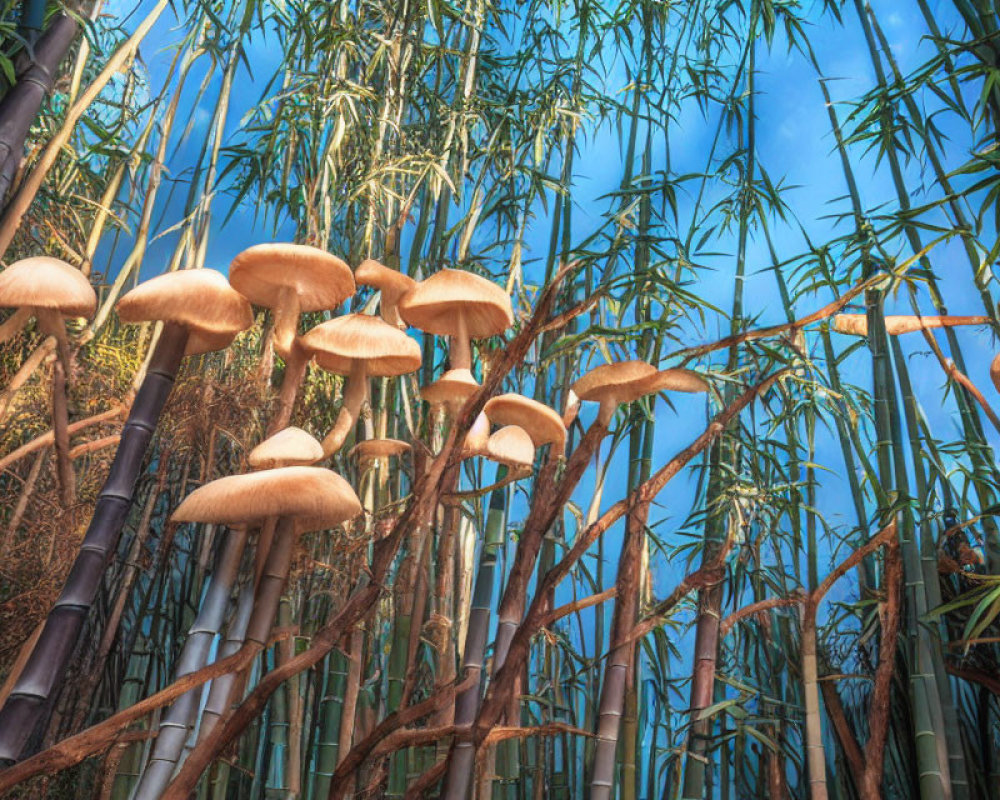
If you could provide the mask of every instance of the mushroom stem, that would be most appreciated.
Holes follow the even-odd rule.
[[[285,369],[279,392],[277,408],[267,430],[267,438],[287,427],[290,422],[295,401],[305,375],[308,362],[308,356],[293,338],[290,350],[285,358]]]
[[[294,287],[284,287],[281,291],[279,301],[274,310],[274,350],[286,360],[290,358],[298,331],[298,324],[301,311],[299,297]]]
[[[57,474],[60,492],[60,500],[64,509],[70,508],[75,502],[75,478],[70,455],[69,422],[67,385],[70,368],[70,356],[69,345],[63,321],[59,313],[50,309],[39,309],[35,310],[39,328],[47,335],[53,336],[57,343],[57,357],[53,365],[52,380],[52,417]]]
[[[357,420],[363,403],[368,393],[368,383],[366,367],[363,361],[355,360],[352,365],[351,373],[347,378],[343,392],[342,405],[334,426],[322,442],[324,458],[331,456],[340,449]]]
[[[380,315],[386,322],[404,331],[407,326],[399,314],[397,308],[401,293],[387,288],[381,289],[380,306]]]
[[[449,354],[450,369],[471,369],[472,364],[471,353],[471,344],[464,315],[460,311],[457,315],[457,326],[456,333],[451,338]]]
[[[600,404],[597,419],[597,424],[601,425],[605,429],[609,428],[619,404],[617,399],[612,397],[602,400]]]

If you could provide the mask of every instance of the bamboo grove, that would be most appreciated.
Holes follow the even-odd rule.
[[[1000,14],[986,1],[710,0],[545,3],[145,0],[121,3],[0,0],[0,284],[51,285],[83,298],[57,312],[38,297],[0,310],[0,793],[10,797],[179,798],[746,798],[1000,800],[1000,441],[997,285]],[[345,365],[331,340],[349,325],[356,339],[385,337],[401,348],[379,363]],[[477,288],[430,321],[421,294],[450,279]],[[168,315],[139,308],[159,284],[183,296]],[[250,274],[260,266],[286,281],[272,300]]]

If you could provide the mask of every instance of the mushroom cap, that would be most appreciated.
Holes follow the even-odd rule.
[[[531,466],[534,460],[535,451],[531,436],[523,429],[515,425],[509,425],[501,428],[490,436],[487,442],[485,456],[491,460],[510,466]]]
[[[991,379],[998,393],[1000,393],[1000,354],[998,354],[991,363],[989,371]]]
[[[657,393],[661,391],[674,391],[692,393],[708,392],[709,384],[698,374],[690,370],[679,368],[672,368],[659,371],[647,380],[644,387],[643,395]]]
[[[189,329],[189,339],[186,349],[188,355],[212,351],[225,348],[239,332],[248,328],[253,324],[252,310],[246,298],[234,289],[222,274],[212,269],[186,269],[165,273],[145,281],[122,297],[115,306],[122,322],[133,323],[159,320],[180,324]]]
[[[76,268],[58,259],[44,256],[21,259],[7,267],[0,275],[0,307],[29,307],[53,309],[68,317],[92,317],[96,310],[97,297],[87,278]]]
[[[248,463],[255,468],[270,468],[313,464],[323,458],[322,444],[306,431],[294,426],[289,426],[278,432],[256,446],[248,455]]]
[[[423,331],[444,336],[455,335],[458,330],[457,320],[459,315],[463,316],[469,337],[482,338],[501,333],[513,325],[513,314],[510,298],[502,288],[488,280],[470,272],[444,268],[419,283],[401,298],[398,309],[401,317],[409,324]]]
[[[492,422],[498,425],[516,425],[525,430],[532,439],[534,447],[540,447],[546,444],[554,443],[561,444],[565,442],[567,432],[558,413],[549,407],[535,400],[513,393],[492,397],[485,405],[484,410]]]
[[[357,284],[390,291],[400,295],[412,289],[418,284],[415,280],[399,271],[390,268],[373,259],[365,259],[357,268],[354,273],[354,277]]]
[[[178,522],[207,522],[230,525],[259,523],[270,517],[294,517],[297,533],[333,528],[361,513],[360,501],[348,482],[337,474],[324,468],[305,466],[289,466],[217,479],[195,490],[175,510],[171,519]]]
[[[335,309],[355,292],[354,277],[349,267],[343,260],[321,249],[306,245],[285,243],[266,243],[252,246],[237,255],[230,265],[230,283],[254,304],[271,308],[277,307],[282,290],[290,288],[297,294],[301,312]]]
[[[658,372],[654,366],[642,361],[632,360],[598,366],[584,375],[572,385],[572,389],[581,400],[602,402],[609,400],[621,403],[630,402],[648,393],[645,387]]]
[[[453,369],[444,373],[439,379],[428,385],[421,388],[420,392],[422,399],[432,405],[438,405],[461,406],[467,398],[481,388],[469,369]]]
[[[479,413],[467,433],[462,444],[461,454],[462,458],[467,458],[485,455],[488,442],[490,438],[490,421],[484,411]]]
[[[352,448],[348,455],[355,457],[360,461],[397,456],[401,456],[412,449],[410,444],[400,440],[389,438],[383,439],[373,439],[361,441]]]
[[[300,344],[304,349],[322,368],[340,375],[350,375],[354,361],[365,362],[367,374],[375,376],[395,376],[413,372],[420,367],[422,354],[419,344],[404,333],[377,317],[361,314],[347,314],[317,325],[301,337]]]

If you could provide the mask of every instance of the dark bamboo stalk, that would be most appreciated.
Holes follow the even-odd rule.
[[[34,44],[33,55],[26,68],[19,76],[17,82],[0,101],[0,208],[20,165],[27,134],[37,115],[46,94],[50,91],[54,81],[57,68],[67,52],[78,31],[78,25],[72,18],[60,13]]]
[[[98,591],[107,560],[116,547],[132,503],[136,482],[141,472],[147,448],[172,387],[188,338],[187,328],[168,323],[164,327],[153,354],[144,380],[123,429],[118,449],[107,479],[99,495],[92,520],[59,598],[49,614],[42,632],[20,678],[0,712],[0,765],[9,765],[21,757],[33,733],[50,716],[50,700],[63,678],[84,623]]]

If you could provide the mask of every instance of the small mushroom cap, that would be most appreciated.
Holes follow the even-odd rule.
[[[188,327],[189,339],[186,349],[188,355],[212,351],[225,348],[239,332],[250,327],[253,322],[252,310],[246,299],[232,287],[222,274],[212,269],[185,269],[162,274],[144,282],[123,296],[115,306],[121,320],[128,323],[155,321],[173,322]]]
[[[581,400],[602,402],[609,400],[621,403],[630,402],[647,393],[645,387],[657,373],[656,368],[644,361],[633,360],[598,366],[584,375],[573,384],[572,389]]]
[[[491,398],[485,405],[484,410],[492,422],[498,425],[516,425],[525,430],[531,438],[535,448],[551,443],[564,444],[567,432],[558,413],[549,407],[535,400],[516,394],[510,393]]]
[[[228,525],[257,524],[270,517],[294,517],[297,533],[333,528],[361,513],[361,504],[350,484],[343,478],[327,469],[307,466],[292,466],[226,477],[213,481],[195,490],[180,504],[171,517],[175,522],[208,522]]]
[[[56,310],[66,317],[92,317],[96,309],[97,297],[87,278],[76,268],[58,259],[45,256],[38,256],[17,261],[0,273],[0,307],[30,307]]]
[[[273,435],[256,446],[247,457],[251,467],[268,469],[278,467],[308,465],[316,462],[323,458],[323,449],[321,443],[306,431],[294,426],[289,426]]]
[[[369,286],[386,291],[391,291],[397,294],[402,294],[414,288],[418,284],[415,280],[399,271],[387,267],[373,259],[365,259],[357,268],[354,273],[355,281],[360,285]]]
[[[420,392],[422,399],[432,405],[438,405],[461,406],[467,398],[481,388],[469,369],[452,369],[443,374],[439,379],[428,385],[421,388]]]
[[[363,314],[349,314],[324,322],[307,332],[300,340],[301,345],[320,367],[340,375],[349,375],[354,361],[364,361],[368,375],[379,376],[396,376],[416,371],[421,365],[421,350],[419,344],[404,333],[379,318]]]
[[[515,425],[509,425],[501,428],[490,436],[486,446],[486,457],[493,461],[511,466],[531,466],[534,460],[535,451],[531,436],[523,429]]]
[[[696,373],[690,370],[679,368],[672,368],[659,371],[649,378],[643,388],[643,395],[657,393],[661,391],[672,391],[692,393],[708,392],[709,383]]]
[[[300,308],[302,312],[335,309],[355,292],[354,277],[349,267],[343,260],[321,249],[305,245],[285,243],[266,243],[250,247],[237,255],[230,265],[230,283],[254,304],[271,308],[277,307],[283,289],[291,288],[297,293]]]
[[[513,313],[510,299],[503,289],[492,282],[470,272],[445,268],[419,283],[400,300],[399,313],[407,323],[423,331],[444,336],[455,335],[458,331],[458,314],[464,317],[467,332],[470,337],[483,338],[501,333],[513,325]]]
[[[349,455],[356,458],[360,461],[400,456],[412,449],[410,444],[400,440],[387,438],[385,439],[373,439],[361,441],[352,448]]]

